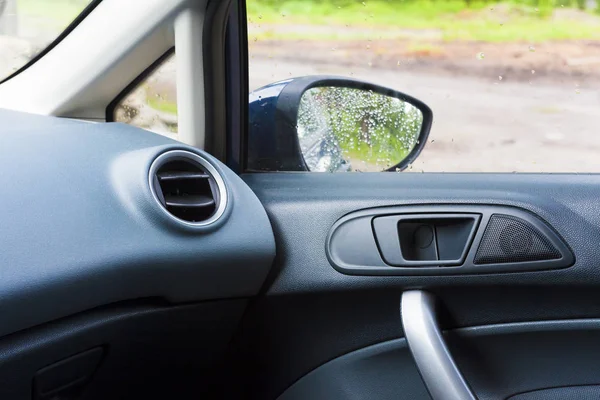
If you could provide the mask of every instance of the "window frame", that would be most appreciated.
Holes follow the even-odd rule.
[[[105,118],[106,122],[115,122],[115,113],[117,108],[122,101],[151,75],[163,65],[171,56],[175,54],[175,46],[173,46],[164,53],[132,81],[110,102],[106,108],[106,116]]]
[[[247,16],[245,0],[234,0],[231,6],[227,23],[225,45],[226,89],[226,113],[227,117],[226,138],[226,165],[239,175],[247,170],[248,126],[249,81],[248,50]]]
[[[224,58],[223,62],[225,73],[225,132],[223,136],[224,142],[224,157],[219,157],[230,169],[239,174],[245,171],[246,165],[248,99],[249,95],[248,80],[248,52],[247,25],[245,4],[244,0],[236,0],[231,2],[224,31]],[[120,103],[153,73],[170,57],[177,52],[174,45],[127,85],[107,106],[105,112],[105,122],[115,122],[115,112]],[[210,104],[213,82],[208,78],[210,74],[206,64],[213,68],[211,64],[214,60],[208,53],[205,62],[206,92],[207,104]],[[212,131],[211,126],[214,122],[207,117],[207,131]],[[207,39],[204,43],[205,48],[212,43]],[[212,148],[207,148],[206,152],[213,153]]]

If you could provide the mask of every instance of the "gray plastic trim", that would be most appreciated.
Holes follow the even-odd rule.
[[[467,255],[476,232],[482,215],[465,213],[459,214],[446,214],[434,213],[432,214],[404,214],[397,216],[379,217],[372,220],[373,229],[381,253],[386,262],[391,265],[401,267],[424,267],[431,266],[435,267],[448,266],[459,266],[463,264]],[[464,247],[459,257],[455,259],[443,259],[432,261],[417,261],[407,260],[402,253],[401,247],[398,243],[398,224],[402,222],[410,222],[416,220],[422,221],[425,220],[437,221],[450,220],[453,219],[468,219],[472,220],[470,231],[464,243],[459,244]],[[436,233],[433,240],[439,240]]]
[[[275,240],[269,218],[257,197],[237,175],[209,154],[148,131],[120,124],[91,124],[0,110],[3,131],[0,140],[0,183],[5,195],[0,203],[0,267],[2,274],[0,289],[3,311],[0,315],[0,336],[107,304],[139,298],[160,298],[172,304],[254,296],[259,293],[275,258]],[[185,225],[174,220],[158,205],[149,185],[148,174],[156,158],[173,151],[196,154],[207,161],[224,181],[228,199],[224,214],[211,225],[199,227]]]
[[[332,227],[326,240],[326,254],[332,266],[340,272],[352,275],[421,275],[425,276],[514,272],[523,272],[564,268],[572,266],[576,260],[573,253],[561,237],[546,223],[530,212],[514,207],[490,205],[438,204],[434,205],[423,205],[375,208],[351,213],[338,220]],[[366,232],[375,217],[398,216],[414,214],[428,214],[432,216],[448,214],[462,214],[481,214],[481,221],[463,265],[459,266],[451,266],[429,265],[417,267],[395,267],[388,264],[382,258],[375,239],[367,240],[366,236],[374,237],[374,231]],[[478,265],[474,264],[475,253],[483,237],[487,224],[493,214],[506,214],[520,219],[534,227],[552,243],[562,255],[560,259],[526,262]]]
[[[471,391],[454,361],[447,347],[437,323],[435,309],[435,299],[433,295],[422,291],[409,291],[403,293],[401,301],[401,311],[402,323],[406,339],[421,376],[433,400],[476,400],[475,396]]]
[[[225,183],[221,175],[211,163],[206,159],[192,152],[181,150],[174,150],[161,154],[152,164],[149,173],[149,186],[152,194],[160,207],[169,218],[187,226],[194,227],[204,227],[213,224],[222,217],[225,212],[228,202],[228,196]],[[219,203],[213,215],[205,221],[194,223],[177,218],[166,209],[159,201],[153,182],[154,177],[159,168],[168,162],[177,160],[188,160],[200,164],[215,180],[219,193]]]

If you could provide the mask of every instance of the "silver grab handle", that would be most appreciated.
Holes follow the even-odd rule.
[[[401,317],[406,340],[421,376],[433,400],[476,400],[476,396],[472,392],[463,377],[450,354],[436,320],[435,305],[435,299],[433,295],[422,291],[407,291],[402,294],[401,303]]]

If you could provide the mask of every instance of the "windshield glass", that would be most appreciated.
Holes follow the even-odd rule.
[[[77,16],[90,4],[93,0],[0,0],[0,81],[5,79],[22,67],[54,41]]]

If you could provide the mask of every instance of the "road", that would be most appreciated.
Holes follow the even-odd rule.
[[[266,47],[263,55],[254,48],[250,62],[251,89],[279,80],[295,76],[326,74],[349,76],[393,88],[416,97],[427,103],[434,110],[434,125],[425,150],[412,167],[412,171],[438,172],[600,172],[600,79],[592,75],[577,86],[575,79],[567,77],[543,78],[533,73],[530,81],[514,81],[494,75],[482,79],[481,71],[470,74],[468,66],[453,73],[418,72],[413,69],[403,71],[373,67],[358,67],[333,61],[317,62],[321,55],[318,48],[316,59],[293,44],[285,49],[295,48],[298,55],[286,50],[283,58],[267,56],[273,48]],[[3,55],[9,62],[0,62],[0,71],[10,72],[12,63],[19,62],[18,57],[26,57],[31,52],[29,41],[15,39],[5,44]],[[166,65],[164,75],[168,85],[174,85],[174,68]],[[295,57],[305,61],[293,61]]]
[[[254,58],[250,62],[251,89],[288,77],[321,74],[331,74],[348,76],[386,86],[416,97],[428,104],[434,111],[434,123],[427,146],[411,169],[415,172],[600,172],[600,82],[591,81],[578,86],[571,80],[537,82],[533,74],[531,82],[509,82],[496,76],[489,79],[473,78],[465,75],[455,76],[439,75],[381,69],[348,67],[324,64],[320,65],[306,63]]]

